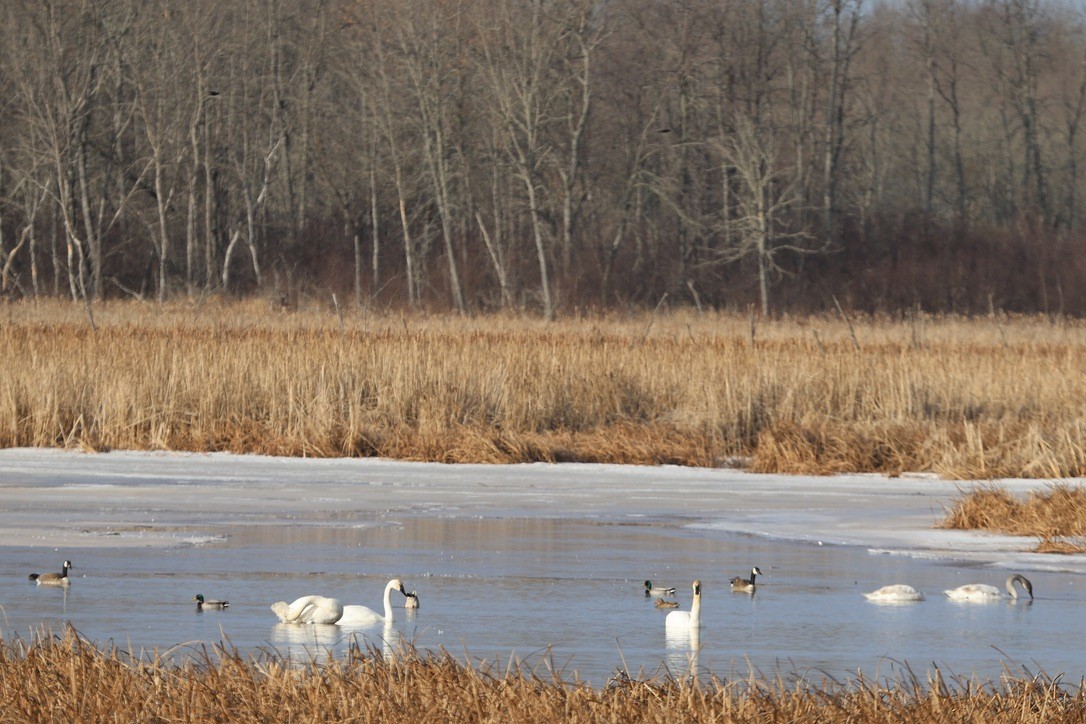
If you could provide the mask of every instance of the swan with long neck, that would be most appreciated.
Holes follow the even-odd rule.
[[[759,567],[753,567],[750,578],[746,579],[738,576],[731,579],[730,583],[732,592],[744,592],[753,593],[756,589],[756,576],[763,575]]]
[[[282,601],[272,604],[271,609],[279,618],[282,623],[309,624],[335,624],[342,616],[345,608],[338,599],[315,595],[300,597],[289,604]]]
[[[1019,574],[1012,574],[1005,580],[1006,595],[996,587],[988,584],[967,584],[944,592],[951,600],[984,602],[1004,599],[1008,597],[1014,600],[1019,598],[1016,583],[1028,594],[1030,600],[1034,599],[1031,581]]]
[[[665,628],[671,630],[700,628],[701,624],[700,614],[701,602],[701,585],[700,580],[695,580],[692,585],[693,595],[693,601],[690,611],[673,611],[669,613],[665,619]]]
[[[69,586],[70,582],[68,574],[69,569],[73,567],[69,560],[64,560],[61,573],[52,572],[42,573],[32,573],[28,575],[28,580],[35,581],[38,585],[57,586]]]
[[[874,591],[862,594],[870,601],[888,603],[919,601],[925,600],[924,594],[912,586],[905,584],[894,584],[885,586]]]
[[[409,595],[400,579],[392,579],[386,584],[383,601],[384,612],[383,616],[368,607],[360,605],[348,605],[343,607],[342,616],[335,623],[342,625],[369,625],[393,621],[393,610],[391,600],[392,591],[398,591],[405,596]]]

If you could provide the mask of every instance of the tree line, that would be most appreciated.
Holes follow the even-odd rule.
[[[64,295],[81,301],[128,295],[149,299],[257,293],[285,301],[332,294],[360,305],[455,310],[529,309],[551,318],[561,310],[676,304],[805,312],[840,304],[871,311],[1086,313],[1085,175],[1078,164],[1086,99],[1086,36],[1081,8],[1031,0],[513,0],[7,0],[0,9],[0,290],[4,296]]]

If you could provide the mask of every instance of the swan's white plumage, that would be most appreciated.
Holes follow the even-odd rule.
[[[407,596],[403,583],[398,579],[392,579],[386,584],[383,602],[384,616],[369,608],[361,605],[348,605],[343,607],[342,615],[335,623],[342,625],[371,625],[393,621],[393,609],[391,603],[391,593],[395,590]]]
[[[701,596],[701,587],[700,580],[695,580],[692,585],[693,593],[693,599],[692,606],[690,611],[673,611],[669,613],[665,619],[665,626],[666,630],[673,630],[700,628],[701,624],[700,616]]]
[[[881,588],[874,591],[863,594],[868,600],[878,602],[896,602],[919,601],[925,600],[924,594],[920,591],[909,585],[905,584],[892,584]]]
[[[1006,595],[996,587],[988,584],[967,584],[944,592],[951,600],[981,602],[1001,600],[1007,598],[1018,599],[1018,594],[1014,584],[1020,584],[1032,600],[1033,596],[1032,585],[1030,581],[1019,574],[1012,574],[1006,579],[1005,586],[1007,593]]]
[[[315,595],[300,597],[289,604],[283,601],[272,604],[271,608],[283,623],[316,624],[330,624],[337,623],[344,613],[344,607],[338,599]]]

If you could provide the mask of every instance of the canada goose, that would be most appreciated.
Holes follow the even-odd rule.
[[[654,587],[651,581],[647,580],[644,582],[645,592],[645,596],[674,596],[677,590],[673,587]]]
[[[38,585],[61,586],[69,586],[70,582],[68,574],[69,569],[74,567],[70,561],[65,560],[63,564],[62,573],[50,572],[40,574],[36,573],[32,573],[28,575],[28,580],[32,581],[36,581]]]
[[[208,609],[220,610],[229,607],[229,602],[225,600],[205,599],[203,594],[197,594],[192,600],[196,602],[196,607],[197,611],[201,611]]]
[[[754,592],[756,589],[756,576],[763,575],[758,567],[752,567],[750,579],[745,579],[741,577],[733,577],[730,582],[732,592]]]
[[[334,624],[343,616],[344,607],[338,599],[315,595],[300,597],[289,604],[282,601],[272,604],[271,608],[283,623],[316,624]]]
[[[408,595],[402,582],[398,579],[392,579],[386,584],[383,601],[384,609],[384,617],[366,606],[358,605],[348,605],[343,607],[342,616],[335,623],[342,625],[368,625],[385,622],[391,622],[393,618],[393,610],[391,602],[391,592],[395,590],[406,596]]]
[[[672,601],[666,600],[662,598],[657,598],[655,601],[655,606],[658,608],[675,608],[679,605],[677,601]]]
[[[875,602],[897,602],[920,601],[925,600],[924,594],[920,591],[909,585],[903,584],[888,585],[874,591],[862,594],[869,600]]]
[[[997,587],[986,584],[967,584],[954,589],[944,591],[947,596],[953,600],[966,601],[977,601],[981,602],[999,600],[1007,597]],[[1011,599],[1017,599],[1018,595],[1015,584],[1020,584],[1032,601],[1034,597],[1031,582],[1021,574],[1012,574],[1005,580],[1005,587]]]
[[[669,613],[665,619],[665,628],[671,630],[700,628],[701,585],[700,580],[695,580],[692,585],[693,595],[693,599],[692,606],[690,611],[673,611]]]
[[[419,609],[419,600],[416,592],[412,590],[412,592],[406,595],[406,599],[404,605],[405,609]]]

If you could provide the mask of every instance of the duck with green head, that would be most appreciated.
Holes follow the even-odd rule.
[[[203,594],[196,594],[192,600],[196,602],[196,607],[197,611],[210,610],[221,610],[229,607],[229,602],[225,600],[205,599]]]

